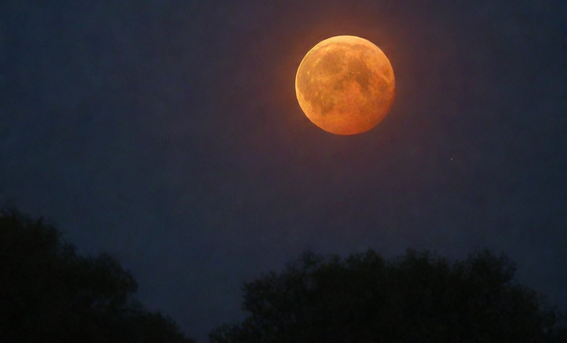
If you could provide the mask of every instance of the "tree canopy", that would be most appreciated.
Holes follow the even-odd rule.
[[[336,255],[326,258],[308,252],[286,267],[281,273],[271,272],[243,286],[244,297],[243,309],[248,315],[241,323],[230,325],[224,325],[212,331],[209,336],[212,343],[300,343],[304,342],[347,343],[353,342],[364,343],[411,343],[476,342],[480,343],[567,342],[564,315],[555,308],[546,306],[541,295],[515,280],[515,266],[503,255],[497,255],[486,250],[472,254],[465,260],[452,263],[434,253],[409,250],[399,258],[388,260],[370,249],[367,253],[355,254],[343,259]]]
[[[11,208],[0,210],[0,342],[6,343],[17,342],[64,342],[105,343],[123,342],[142,343],[150,342],[171,343],[189,343],[194,342],[182,334],[174,321],[158,312],[148,312],[133,296],[137,289],[137,283],[130,273],[123,268],[116,259],[106,254],[93,257],[84,257],[77,254],[73,245],[64,241],[60,232],[54,227],[45,223],[42,219],[33,219]]]

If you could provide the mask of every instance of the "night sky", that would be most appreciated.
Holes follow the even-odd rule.
[[[434,250],[453,260],[483,247],[507,254],[517,264],[519,280],[549,295],[549,300],[567,308],[567,5],[561,0],[408,0],[244,1],[152,0],[97,1],[55,0],[5,0],[0,2],[0,202],[11,201],[30,215],[43,215],[60,229],[82,254],[112,253],[139,280],[139,298],[148,308],[170,314],[189,336],[203,340],[211,328],[240,319],[241,285],[271,270],[280,270],[307,248],[320,254],[361,252],[371,248],[390,258],[410,248]],[[314,126],[301,111],[295,97],[294,80],[297,67],[308,50],[323,39],[340,34],[358,35],[378,45],[390,59],[396,76],[396,98],[390,114],[374,129],[356,136],[336,136]]]

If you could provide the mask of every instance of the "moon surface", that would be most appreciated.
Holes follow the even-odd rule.
[[[304,113],[315,125],[328,132],[341,135],[352,135],[368,131],[382,121],[390,109],[394,99],[395,91],[395,79],[393,69],[388,59],[381,49],[369,41],[360,37],[343,35],[329,38],[320,42],[311,49],[302,60],[298,69],[295,82],[296,94],[300,106]]]

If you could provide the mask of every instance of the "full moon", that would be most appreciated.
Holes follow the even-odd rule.
[[[315,45],[304,57],[297,71],[295,82],[296,95],[300,106],[304,113],[315,125],[328,132],[341,135],[352,135],[368,131],[382,121],[391,107],[395,93],[395,79],[393,69],[388,59],[381,49],[369,41],[360,37],[343,35],[329,38]]]

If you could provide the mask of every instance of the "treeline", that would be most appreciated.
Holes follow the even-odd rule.
[[[516,266],[503,255],[498,255],[486,250],[471,254],[463,261],[451,262],[435,254],[410,250],[398,258],[387,260],[370,249],[365,253],[351,255],[343,259],[336,255],[327,257],[306,253],[279,273],[271,272],[243,286],[243,309],[249,314],[242,322],[219,327],[210,334],[211,343],[299,343],[315,342],[338,343],[504,343],[567,342],[566,313],[546,304],[544,296],[514,280]]]
[[[94,257],[84,257],[77,254],[73,245],[65,242],[56,228],[43,222],[42,218],[32,219],[13,208],[0,210],[0,342],[5,343],[67,343],[121,343],[128,342],[194,343],[192,339],[186,338],[174,321],[160,313],[147,311],[133,296],[137,289],[136,280],[111,256],[104,254]]]
[[[410,250],[398,258],[387,260],[373,250],[343,258],[336,255],[326,257],[307,252],[278,273],[271,272],[243,285],[243,309],[248,315],[242,322],[222,325],[209,334],[210,343],[500,343],[567,342],[567,313],[546,304],[542,295],[515,280],[515,265],[504,256],[485,250],[472,254],[465,260],[452,262],[435,254]],[[0,210],[0,343],[20,342],[149,343],[195,343],[186,337],[172,319],[158,312],[149,312],[133,296],[137,289],[136,280],[113,257],[104,254],[94,257],[85,257],[77,254],[73,245],[65,242],[58,230],[39,219],[29,217],[12,208]]]

